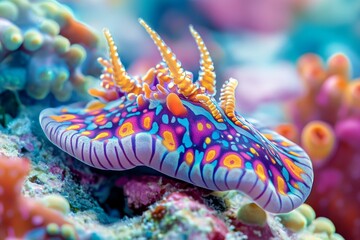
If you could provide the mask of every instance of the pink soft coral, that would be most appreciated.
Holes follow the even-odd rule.
[[[313,162],[315,179],[312,191],[307,202],[314,208],[318,215],[325,216],[331,219],[337,227],[338,232],[342,234],[346,239],[360,239],[360,213],[359,209],[360,199],[360,187],[357,183],[360,178],[360,87],[360,80],[350,80],[350,64],[347,58],[341,54],[337,54],[328,60],[326,67],[318,56],[311,54],[307,54],[300,59],[298,65],[299,72],[305,86],[305,94],[290,105],[288,113],[293,123],[279,126],[277,130],[286,137],[302,146],[310,156]]]

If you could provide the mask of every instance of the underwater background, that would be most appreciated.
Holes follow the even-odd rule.
[[[0,0],[0,239],[360,239],[360,79],[360,2],[355,0],[222,0],[151,1],[139,0]],[[157,168],[150,164],[133,164],[126,146],[123,152],[131,165],[115,168],[112,162],[105,166],[100,148],[88,151],[98,162],[89,161],[70,150],[75,146],[69,131],[78,131],[94,140],[94,145],[112,138],[144,131],[148,115],[160,126],[157,137],[171,154],[178,142],[186,142],[179,131],[158,113],[151,117],[148,112],[159,101],[169,116],[187,119],[196,128],[188,133],[197,136],[208,125],[196,121],[199,115],[224,121],[235,129],[241,128],[264,145],[251,148],[247,140],[240,140],[248,151],[246,157],[234,158],[230,151],[210,159],[211,148],[216,139],[214,132],[224,134],[230,143],[237,136],[234,132],[222,130],[221,121],[213,121],[198,146],[208,145],[205,159],[212,161],[217,158],[229,170],[245,167],[252,175],[243,172],[236,188],[232,182],[235,170],[213,176],[216,187],[211,188],[198,174],[173,178],[168,169]],[[139,113],[132,128],[119,128],[125,132],[99,131],[110,122],[115,123],[116,105],[129,102],[138,106],[128,112]],[[160,54],[152,31],[156,31],[176,55],[183,68],[179,68],[164,57],[168,48]],[[197,163],[200,149],[193,145],[179,154],[178,168]],[[267,156],[277,156],[283,171],[276,170],[262,158],[262,148]],[[132,148],[136,159],[137,149],[147,155],[146,143]],[[297,201],[284,202],[281,196],[297,195]],[[267,202],[261,202],[262,193],[271,194]],[[90,122],[96,122],[99,129],[90,128]],[[191,24],[199,36],[188,30]],[[285,158],[293,148],[298,152]],[[119,111],[123,119],[131,115]],[[102,34],[105,27],[112,35]],[[288,210],[274,210],[279,205]],[[119,56],[122,65],[115,67]],[[280,200],[270,201],[275,194]],[[198,169],[205,169],[202,161]]]

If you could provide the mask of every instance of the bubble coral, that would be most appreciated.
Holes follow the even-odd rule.
[[[0,69],[0,92],[7,90],[25,90],[29,96],[35,99],[43,99],[51,92],[58,101],[66,101],[72,96],[73,90],[84,93],[90,83],[90,72],[86,72],[86,57],[90,58],[97,55],[96,50],[98,43],[98,39],[95,33],[87,27],[76,20],[68,9],[54,1],[44,0],[5,0],[0,2],[0,60],[1,64]]]
[[[23,197],[21,194],[22,183],[30,168],[30,165],[28,160],[24,158],[12,157],[7,157],[1,154],[0,159],[0,239],[11,238],[19,238],[23,237],[31,231],[38,228],[45,228],[50,227],[55,224],[59,228],[74,232],[74,230],[72,226],[56,208],[66,209],[68,202],[59,196],[47,198],[48,207],[32,199]],[[72,234],[74,239],[76,235]],[[53,208],[49,208],[52,206],[56,206]]]
[[[341,54],[336,54],[330,58],[326,67],[317,55],[311,54],[306,54],[298,61],[298,69],[305,88],[304,94],[288,106],[288,114],[292,123],[278,126],[277,131],[294,142],[300,144],[307,152],[313,161],[315,178],[313,189],[308,201],[318,214],[330,218],[334,223],[341,234],[350,239],[360,239],[360,213],[359,209],[360,201],[360,185],[354,184],[360,180],[360,151],[358,147],[360,142],[360,80],[350,80],[349,72],[351,67],[347,57]]]

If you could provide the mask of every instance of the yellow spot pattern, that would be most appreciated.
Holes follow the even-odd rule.
[[[243,162],[241,158],[238,155],[234,154],[228,154],[223,160],[223,165],[229,168],[230,169],[237,168],[241,168],[243,166]]]
[[[174,151],[176,149],[176,145],[175,143],[173,134],[169,131],[164,131],[163,134],[163,140],[162,142],[165,147],[170,151]]]
[[[216,151],[212,149],[213,150],[208,151],[205,157],[205,161],[208,162],[212,162],[214,159],[216,155]]]
[[[285,182],[283,178],[279,176],[277,176],[277,190],[280,194],[285,195],[286,195],[285,190],[286,192],[286,186]]]
[[[204,127],[202,123],[200,122],[198,123],[197,124],[197,128],[199,131],[203,131]]]
[[[76,125],[72,125],[65,129],[68,130],[76,130],[80,128],[81,128],[81,126],[77,124]]]
[[[263,136],[267,138],[267,139],[271,141],[272,139],[273,141],[273,135],[271,134],[263,134]]]
[[[103,108],[107,105],[99,101],[94,101],[89,104],[87,106],[85,110],[87,111],[85,112],[89,112],[91,111],[103,109]]]
[[[98,134],[93,140],[97,140],[105,138],[109,136],[109,133],[105,132],[102,132]]]
[[[299,157],[301,156],[295,152],[292,151],[288,152],[294,156]]]
[[[134,133],[133,127],[132,123],[128,122],[125,123],[121,125],[123,126],[120,127],[118,131],[118,135],[121,137],[125,137],[130,135]]]
[[[81,133],[81,134],[86,136],[91,134],[91,132],[89,131],[85,131]]]
[[[299,178],[301,179],[301,174],[305,172],[304,171],[303,169],[299,167],[289,159],[285,158],[287,159],[284,159],[284,161],[289,168],[286,168]]]
[[[283,141],[282,140],[281,145],[285,147],[291,146],[291,144],[289,142]]]
[[[190,151],[188,151],[185,155],[185,162],[189,165],[191,165],[193,163],[194,159],[194,154]]]
[[[259,156],[258,152],[253,148],[251,146],[250,151],[251,153],[257,156]]]
[[[152,123],[151,122],[151,118],[148,116],[144,118],[143,123],[144,128],[148,130],[151,128]]]
[[[205,142],[206,144],[210,144],[211,143],[211,139],[208,137],[206,137]]]
[[[51,116],[49,117],[57,122],[64,122],[75,119],[76,117],[75,115],[71,114],[63,114],[65,115],[55,116]]]
[[[206,122],[206,127],[209,129],[211,129],[211,124],[207,123]]]
[[[94,121],[95,123],[99,123],[105,119],[105,114],[100,114],[102,115],[97,115],[99,116],[95,117]]]
[[[260,179],[261,179],[264,183],[267,178],[265,174],[265,170],[263,166],[261,164],[257,164],[255,170],[256,173]]]

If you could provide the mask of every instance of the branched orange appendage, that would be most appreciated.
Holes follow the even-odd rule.
[[[221,90],[220,97],[220,105],[227,117],[233,121],[233,123],[239,126],[242,126],[241,122],[239,121],[235,115],[235,90],[238,84],[237,80],[230,77],[229,81],[226,81],[223,86]]]
[[[166,63],[170,71],[170,75],[173,79],[178,88],[179,93],[183,95],[187,98],[191,100],[195,99],[198,91],[198,87],[194,84],[189,76],[182,67],[180,62],[177,59],[175,55],[169,47],[165,43],[157,33],[153,30],[140,18],[139,22],[145,29],[153,40],[157,46],[160,52],[164,62]]]
[[[109,48],[110,61],[112,65],[112,68],[114,80],[116,84],[120,89],[121,91],[125,93],[129,93],[140,94],[142,90],[141,86],[138,86],[134,80],[128,75],[120,60],[117,52],[117,48],[110,33],[106,28],[104,32]]]
[[[115,100],[119,97],[115,91],[106,91],[106,92],[99,90],[95,88],[90,88],[88,91],[89,94],[94,97],[97,98],[101,99],[107,102],[110,102]]]
[[[219,122],[224,122],[224,120],[222,119],[220,111],[219,111],[214,103],[208,95],[202,94],[198,94],[197,96],[196,94],[196,99],[200,102],[204,104],[204,106],[208,108],[213,117]]]
[[[201,59],[200,62],[200,66],[199,79],[198,79],[200,86],[205,88],[207,92],[208,93],[213,96],[215,95],[216,91],[216,75],[214,71],[214,66],[208,50],[203,40],[197,31],[191,26],[190,27],[190,31],[196,42],[199,50]]]
[[[150,84],[150,86],[153,82],[155,77],[156,71],[154,68],[150,68],[147,72],[142,78],[142,82],[145,83]]]
[[[104,67],[103,72],[104,72],[108,73],[113,74],[113,67],[110,61],[102,58],[100,57],[96,60]]]
[[[150,99],[151,97],[151,95],[152,91],[147,83],[143,83],[143,90],[145,98]]]

